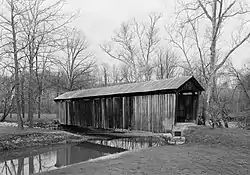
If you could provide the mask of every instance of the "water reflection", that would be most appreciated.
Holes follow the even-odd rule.
[[[29,157],[25,157],[9,160],[3,161],[5,162],[0,162],[0,175],[27,175],[41,172],[48,171],[72,164],[85,161],[106,155],[124,151],[124,149],[118,148],[113,148],[108,146],[93,144],[95,143],[89,143],[85,142],[87,143],[83,143],[75,145],[65,145],[62,149],[62,147],[56,150],[46,152],[41,154],[35,155],[30,155]]]
[[[164,145],[165,144],[158,139],[154,137],[134,137],[132,138],[124,138],[108,140],[91,140],[92,143],[108,146],[113,147],[120,148],[128,150],[136,150],[144,148],[153,147]]]
[[[55,169],[56,155],[56,151],[51,151],[43,154],[26,157],[19,158],[5,161],[4,162],[0,162],[0,174],[5,175],[26,175],[40,172],[47,171],[54,169]]]

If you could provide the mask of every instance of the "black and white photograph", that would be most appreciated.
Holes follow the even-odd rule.
[[[0,175],[172,175],[250,175],[250,0],[0,0]]]

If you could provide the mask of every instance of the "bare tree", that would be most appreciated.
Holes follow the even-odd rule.
[[[174,77],[176,73],[178,66],[178,61],[177,57],[174,52],[170,51],[170,49],[159,48],[159,50],[157,54],[157,59],[155,65],[156,63],[156,73],[157,79],[162,79]]]
[[[158,44],[160,40],[159,33],[159,29],[157,25],[158,22],[161,17],[161,15],[155,13],[149,14],[149,21],[140,23],[134,19],[132,22],[122,23],[120,29],[111,40],[113,40],[109,43],[107,43],[100,46],[104,52],[108,54],[110,57],[120,61],[126,65],[130,73],[130,77],[132,77],[132,81],[134,82],[143,80],[146,81],[150,80],[153,72],[153,60],[155,56],[155,52]]]
[[[12,76],[6,75],[4,72],[6,71],[3,71],[2,75],[0,77],[0,85],[1,83],[0,90],[0,96],[1,102],[0,100],[1,108],[1,109],[3,113],[1,117],[0,118],[0,122],[4,121],[6,118],[10,113],[13,109],[14,92],[15,86],[14,88],[13,78],[13,74]]]
[[[73,29],[71,30],[66,32],[66,36],[65,36],[64,40],[61,41],[60,46],[62,52],[62,56],[58,58],[56,62],[60,69],[62,70],[66,77],[66,86],[63,87],[64,89],[69,91],[72,90],[84,88],[87,84],[89,80],[90,76],[90,72],[91,72],[95,63],[93,55],[88,49],[88,43],[86,38],[83,32]]]
[[[15,93],[16,109],[18,121],[18,127],[23,130],[23,122],[21,116],[20,94],[20,63],[19,63],[21,58],[20,56],[20,52],[23,48],[20,44],[20,34],[22,31],[22,29],[19,22],[20,22],[23,13],[27,12],[27,8],[23,6],[22,1],[12,0],[6,0],[4,1],[3,1],[1,7],[2,5],[0,16],[0,26],[2,34],[1,39],[2,44],[1,48],[4,48],[4,55],[9,57],[13,59],[14,65],[15,89]]]
[[[104,86],[108,86],[110,80],[108,79],[110,78],[109,75],[110,77],[109,72],[109,68],[107,64],[102,64],[101,67],[101,76],[103,76],[103,82]]]
[[[242,98],[242,102],[246,104],[250,105],[250,75],[250,71],[248,67],[242,68],[241,70],[237,70],[233,65],[231,62],[229,69],[229,75],[233,78],[236,83],[235,89],[239,89],[242,90],[245,97],[246,98]]]
[[[100,46],[102,50],[106,53],[112,58],[120,61],[127,65],[132,71],[133,81],[139,81],[138,72],[138,63],[136,57],[136,48],[134,44],[134,41],[135,37],[133,31],[132,24],[130,23],[123,23],[122,22],[121,27],[119,32],[116,32],[115,36],[111,39],[113,41],[112,42],[101,45]]]
[[[139,52],[137,55],[140,68],[142,72],[141,74],[144,76],[144,80],[149,81],[151,78],[153,71],[154,65],[153,67],[153,62],[154,56],[156,53],[156,49],[160,40],[159,33],[159,28],[157,27],[157,23],[161,17],[161,14],[151,13],[149,16],[149,23],[147,24],[146,25],[143,21],[141,24],[134,20],[135,32],[138,39],[139,44],[138,48]]]
[[[199,69],[203,76],[203,78],[206,82],[206,95],[208,114],[212,109],[213,102],[217,100],[216,91],[216,87],[218,76],[218,72],[226,62],[230,58],[234,52],[248,40],[250,36],[250,32],[247,29],[248,22],[243,21],[241,26],[236,30],[238,32],[233,32],[231,38],[232,38],[231,43],[232,43],[230,48],[222,48],[221,44],[223,36],[223,31],[228,28],[229,25],[228,20],[238,20],[240,16],[242,20],[249,12],[249,8],[247,4],[242,1],[232,0],[234,1],[214,0],[195,0],[190,2],[183,1],[181,4],[182,8],[178,13],[177,18],[181,20],[181,24],[178,31],[183,30],[187,30],[187,37],[183,37],[183,32],[180,33],[182,34],[181,38],[188,38],[188,41],[192,40],[195,41],[188,45],[182,42],[181,43],[174,43],[178,46],[190,47],[195,50],[197,50],[192,53],[196,52],[198,56],[199,55],[201,67]],[[205,30],[197,30],[197,25],[202,24],[207,26]],[[185,57],[186,57],[187,62],[192,59],[185,55],[186,52],[183,52]],[[199,40],[203,39],[205,46],[201,47],[203,43]],[[175,38],[171,38],[173,42]],[[185,49],[186,51],[191,49]],[[188,64],[193,65],[189,62]]]
[[[110,83],[115,84],[119,84],[123,82],[123,77],[121,75],[121,70],[115,65],[113,65],[111,74],[111,78],[112,82]]]
[[[22,16],[21,22],[23,29],[23,33],[22,37],[24,45],[26,45],[23,53],[28,61],[29,74],[28,83],[28,116],[29,126],[32,127],[33,125],[33,114],[35,110],[35,94],[34,88],[36,84],[41,85],[40,81],[36,83],[37,78],[35,78],[36,73],[39,68],[37,68],[40,57],[45,65],[47,61],[44,62],[44,54],[51,54],[54,43],[57,42],[58,38],[57,36],[61,33],[64,26],[71,22],[75,15],[66,16],[62,11],[62,7],[63,9],[65,0],[58,0],[52,3],[48,3],[48,1],[44,0],[35,0],[33,1],[25,1],[24,4],[28,9]],[[46,67],[43,64],[42,67]]]

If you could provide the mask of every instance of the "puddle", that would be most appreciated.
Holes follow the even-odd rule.
[[[29,155],[29,157],[25,157],[8,160],[0,162],[0,175],[26,175],[53,170],[72,164],[85,161],[103,156],[120,152],[125,151],[125,149],[119,148],[113,148],[108,146],[100,145],[92,143],[85,142],[80,144],[74,145],[66,145],[55,150],[51,150],[40,154]]]
[[[101,145],[110,146],[110,147],[121,148],[127,150],[138,150],[144,148],[154,147],[164,145],[164,143],[160,142],[159,139],[158,139],[154,137],[133,137],[131,138],[124,138],[105,140],[90,140],[89,142]]]

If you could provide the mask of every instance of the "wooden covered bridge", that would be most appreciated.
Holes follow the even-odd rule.
[[[189,76],[145,82],[117,85],[105,87],[66,92],[54,99],[58,106],[58,118],[61,124],[74,125],[86,127],[105,128],[109,128],[130,129],[157,132],[165,132],[171,130],[176,123],[181,122],[196,122],[199,99],[199,95],[204,89],[193,76]]]

